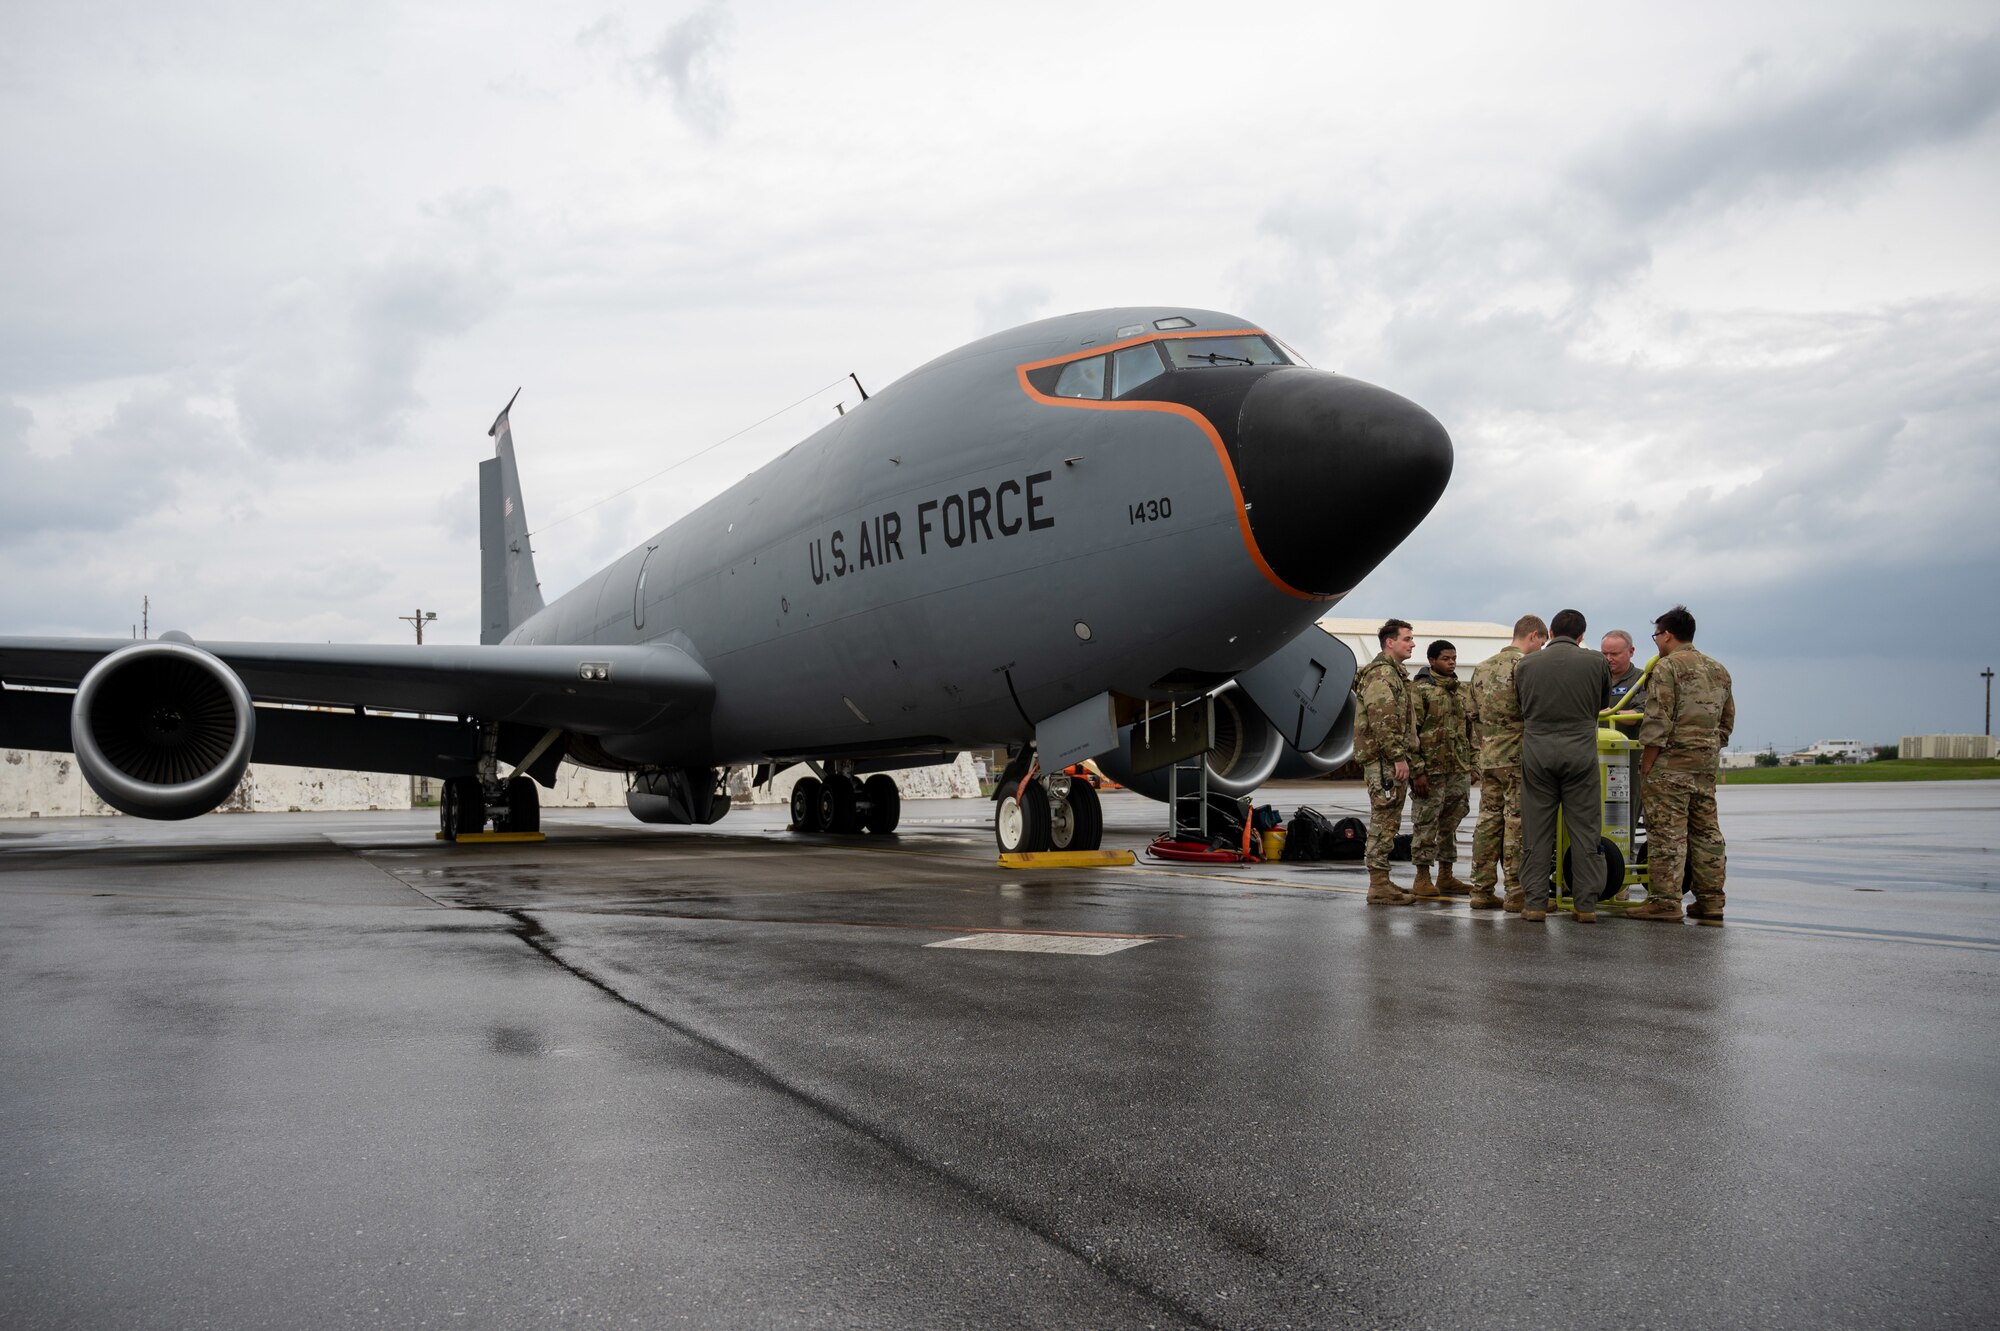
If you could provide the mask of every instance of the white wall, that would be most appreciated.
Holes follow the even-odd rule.
[[[257,764],[251,766],[219,811],[229,812],[304,812],[410,808],[408,777]],[[0,818],[114,816],[118,812],[103,803],[85,783],[72,754],[0,749]]]
[[[321,812],[411,808],[409,776],[253,764],[219,812]],[[103,803],[83,780],[72,754],[0,749],[0,818],[114,816],[118,813]],[[625,808],[626,775],[586,770],[565,762],[559,769],[555,788],[541,792],[544,808]],[[979,781],[969,754],[960,754],[955,764],[892,771],[906,799],[979,797]],[[751,768],[732,769],[728,788],[738,804],[788,804],[792,786],[810,770],[799,765],[784,772],[767,787],[750,787]]]

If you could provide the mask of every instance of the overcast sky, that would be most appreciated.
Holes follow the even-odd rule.
[[[397,642],[416,607],[438,611],[433,641],[477,640],[476,462],[510,392],[543,584],[555,593],[831,418],[850,369],[872,388],[977,335],[1046,314],[1137,302],[1223,308],[1276,331],[1314,360],[1424,403],[1453,433],[1457,471],[1438,510],[1340,612],[1501,621],[1577,605],[1597,628],[1633,628],[1683,600],[1737,680],[1742,746],[1982,727],[1981,667],[2000,662],[2000,24],[1990,4],[1358,5],[802,4],[156,4],[10,3],[0,96],[0,633],[128,634],[149,594],[153,625],[212,638]],[[595,502],[804,398],[773,421],[608,503]]]

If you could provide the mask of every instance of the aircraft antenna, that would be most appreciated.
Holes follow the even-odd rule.
[[[720,447],[837,387],[839,379],[819,388],[763,418],[705,447],[683,457],[623,488],[561,516],[526,534],[532,537],[594,509]]]
[[[868,400],[869,396],[858,378],[858,374],[854,372],[850,372],[848,376],[854,383],[861,396],[863,401]]]

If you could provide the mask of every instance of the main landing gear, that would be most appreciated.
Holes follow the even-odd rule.
[[[494,832],[539,832],[539,793],[533,780],[520,774],[504,780],[499,777],[495,746],[497,730],[488,726],[482,747],[478,775],[447,778],[443,783],[439,805],[441,837],[447,841],[482,832],[490,822]]]
[[[804,776],[793,787],[790,806],[793,830],[826,833],[851,834],[865,830],[881,834],[893,833],[900,822],[901,791],[892,778],[880,773],[862,779],[847,772],[829,771],[822,777]]]
[[[448,778],[443,784],[440,801],[440,830],[444,840],[455,841],[459,836],[480,833],[490,823],[494,832],[539,832],[539,793],[533,781],[525,776],[494,782],[492,791],[477,777]]]
[[[1095,788],[1084,778],[1036,773],[1023,782],[1017,774],[1011,786],[1003,779],[995,814],[995,837],[1001,853],[1097,850],[1101,845],[1103,830],[1102,808]]]

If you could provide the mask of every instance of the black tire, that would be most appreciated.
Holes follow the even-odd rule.
[[[483,792],[477,777],[456,777],[447,779],[441,793],[440,805],[441,827],[447,840],[455,840],[462,835],[476,834],[484,829],[486,822]]]
[[[793,786],[790,799],[791,819],[791,829],[798,832],[819,831],[819,811],[822,783],[815,777],[807,776],[799,779]]]
[[[539,833],[539,796],[534,782],[528,777],[515,777],[509,783],[507,794],[508,800],[507,830],[515,832]]]
[[[850,777],[834,776],[824,783],[820,794],[818,827],[821,832],[837,834],[850,834],[860,830],[857,783]]]
[[[1622,853],[1616,844],[1606,839],[1601,839],[1599,845],[1600,854],[1605,861],[1606,877],[1600,900],[1607,900],[1615,896],[1623,890],[1626,866]],[[1570,896],[1574,897],[1573,846],[1565,850],[1562,864],[1563,884]]]
[[[996,805],[995,824],[996,843],[1002,853],[1032,853],[1049,849],[1050,810],[1047,792],[1039,781],[1030,780],[1022,791],[1018,803],[1012,790],[1005,793]]]
[[[893,778],[882,773],[868,777],[863,785],[864,819],[867,829],[873,833],[886,835],[895,832],[900,820],[900,790]]]
[[[1094,788],[1082,777],[1069,777],[1066,782],[1066,789],[1060,796],[1050,793],[1050,849],[1060,851],[1085,851],[1098,849],[1101,845],[1103,828],[1101,803]]]

